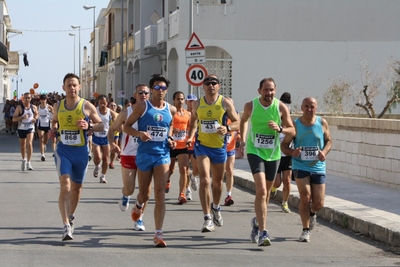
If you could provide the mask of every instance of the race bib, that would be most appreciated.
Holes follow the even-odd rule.
[[[155,126],[147,126],[147,132],[151,137],[152,139],[148,141],[151,141],[162,142],[166,140],[168,135],[167,134],[167,128],[163,127]]]
[[[77,145],[81,144],[81,141],[80,134],[79,130],[62,130],[60,134],[61,140],[64,145]]]
[[[187,135],[187,131],[185,130],[181,130],[183,131],[179,131],[173,135],[175,141],[181,141],[185,140]]]
[[[50,123],[49,117],[46,115],[40,115],[40,126],[43,127],[49,127]]]
[[[97,132],[93,133],[96,135],[94,136],[100,137],[104,137],[102,138],[107,137],[107,131],[100,131],[102,132]]]
[[[310,161],[320,160],[318,158],[319,151],[318,147],[301,147],[301,160]]]
[[[260,134],[256,133],[255,138],[256,136],[254,144],[256,148],[274,149],[275,147],[275,136],[273,135],[268,135]]]
[[[231,133],[227,133],[226,135],[227,139],[227,144],[228,144],[232,141],[233,135]]]
[[[19,129],[24,130],[26,130],[34,128],[33,123],[31,122],[24,122],[20,125]]]
[[[201,132],[204,133],[210,134],[213,133],[217,133],[217,128],[221,127],[217,120],[201,120],[200,125],[201,123]]]

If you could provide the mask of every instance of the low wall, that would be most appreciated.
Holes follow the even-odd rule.
[[[333,147],[327,158],[327,172],[339,176],[390,187],[400,189],[400,120],[390,119],[379,119],[363,118],[323,116],[328,122],[333,143]],[[299,115],[293,115],[294,119]]]

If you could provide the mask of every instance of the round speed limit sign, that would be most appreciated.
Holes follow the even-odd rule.
[[[190,66],[187,71],[186,74],[186,78],[190,85],[191,84],[193,86],[200,86],[203,84],[203,80],[207,77],[208,73],[206,69],[203,65],[195,64],[191,66]]]

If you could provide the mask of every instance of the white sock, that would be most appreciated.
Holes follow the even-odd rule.
[[[227,191],[227,196],[231,196],[231,191]]]

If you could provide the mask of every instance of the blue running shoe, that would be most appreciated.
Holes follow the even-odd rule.
[[[271,244],[271,242],[269,238],[268,231],[264,230],[266,231],[262,231],[261,235],[259,236],[258,245],[259,246],[270,246]]]
[[[252,229],[250,238],[253,243],[256,243],[257,242],[259,238],[258,239],[259,235],[259,228],[258,224],[256,220],[256,217],[254,217],[251,221],[251,225]]]

